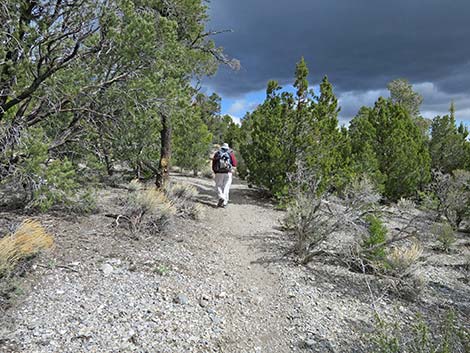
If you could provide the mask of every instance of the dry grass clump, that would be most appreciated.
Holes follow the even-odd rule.
[[[394,247],[389,253],[386,258],[387,268],[394,273],[399,274],[403,274],[407,272],[419,259],[422,255],[423,251],[421,246],[417,243],[414,243],[410,246],[404,246]]]
[[[197,220],[201,218],[203,213],[203,208],[200,204],[196,203],[196,198],[198,195],[198,191],[194,186],[184,183],[170,183],[165,190],[166,194],[176,208],[178,216],[185,218],[189,218]]]
[[[4,237],[0,239],[0,277],[3,276],[12,270],[21,260],[29,258],[35,255],[41,251],[52,247],[53,243],[53,239],[51,235],[47,234],[38,221],[32,220],[25,220],[13,234]]]
[[[397,207],[402,210],[407,211],[414,210],[412,209],[416,208],[416,205],[413,200],[407,199],[402,197],[397,203]]]
[[[197,189],[193,186],[188,184],[182,183],[174,183],[169,185],[167,189],[167,193],[171,199],[175,199],[175,198],[179,199],[192,200],[198,195],[198,193]]]
[[[163,214],[168,216],[172,216],[176,213],[176,209],[172,203],[163,192],[155,188],[148,189],[142,190],[138,192],[135,198],[135,205],[142,213],[153,214]]]
[[[137,179],[133,179],[128,185],[127,187],[129,191],[134,192],[141,191],[143,188],[143,186],[141,182]]]
[[[214,174],[212,170],[211,166],[208,166],[201,171],[201,175],[205,178],[209,179],[213,179],[214,178]]]
[[[153,187],[148,189],[135,189],[138,190],[129,194],[128,203],[128,209],[127,214],[117,218],[121,218],[128,221],[132,232],[139,231],[145,229],[160,232],[166,230],[171,221],[172,217],[176,214],[176,209],[173,204],[162,191]]]

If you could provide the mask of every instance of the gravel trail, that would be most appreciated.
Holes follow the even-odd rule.
[[[181,181],[192,183],[200,190],[199,201],[204,205],[205,215],[202,221],[177,220],[171,233],[166,235],[143,236],[136,240],[112,228],[110,219],[103,216],[106,212],[117,213],[125,191],[107,190],[99,197],[103,205],[100,213],[92,216],[66,219],[60,217],[44,216],[40,220],[56,237],[56,247],[51,253],[41,256],[21,286],[22,293],[14,307],[8,310],[0,320],[0,352],[269,352],[289,352],[296,350],[289,335],[289,314],[285,309],[287,295],[276,267],[277,263],[264,260],[278,257],[282,250],[278,245],[270,247],[270,243],[279,241],[280,232],[275,229],[279,215],[267,202],[256,200],[256,193],[240,183],[233,185],[229,207],[225,209],[216,208],[212,180],[175,177]]]

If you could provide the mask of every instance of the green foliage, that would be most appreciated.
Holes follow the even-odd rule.
[[[446,252],[450,251],[452,246],[456,240],[454,230],[450,224],[446,223],[438,224],[440,223],[435,223],[432,228],[431,231],[434,236],[439,243],[441,249]]]
[[[326,77],[322,80],[319,97],[315,96],[313,92],[308,90],[308,69],[302,57],[296,68],[296,80],[294,85],[297,89],[296,96],[286,92],[280,92],[281,88],[275,80],[268,83],[265,102],[244,119],[242,126],[241,147],[242,156],[246,163],[249,181],[265,188],[279,198],[286,196],[288,191],[288,175],[296,171],[296,162],[301,162],[303,166],[320,178],[321,182],[320,189],[339,188],[344,187],[352,178],[354,174],[351,164],[350,156],[349,137],[346,131],[341,131],[338,127],[338,102],[333,92],[333,87]]]
[[[249,117],[249,126],[250,128],[249,137],[241,147],[242,156],[246,163],[248,171],[248,180],[253,183],[265,188],[274,194],[279,196],[285,194],[287,186],[287,171],[291,168],[289,159],[289,151],[288,136],[285,135],[287,121],[285,117],[285,102],[277,92],[279,88],[278,86],[267,95],[265,102],[256,109]],[[270,83],[271,86],[275,83]]]
[[[180,167],[191,170],[195,172],[202,170],[204,166],[208,165],[210,152],[212,148],[212,135],[203,121],[200,116],[200,113],[196,108],[195,111],[189,111],[185,116],[178,120],[174,130],[173,149],[174,163]]]
[[[156,172],[160,155],[162,116],[168,117],[173,125],[178,126],[179,120],[192,112],[191,101],[195,93],[191,85],[192,78],[215,73],[218,60],[228,61],[224,55],[205,34],[205,26],[208,19],[206,1],[171,0],[167,1],[112,0],[106,3],[85,0],[78,3],[60,2],[32,2],[28,5],[11,0],[6,0],[0,7],[0,39],[2,46],[0,53],[0,91],[0,173],[2,178],[20,174],[25,175],[29,198],[39,200],[37,206],[46,210],[50,205],[49,199],[60,203],[64,198],[59,189],[74,189],[68,184],[73,169],[70,163],[84,165],[79,172],[84,174],[90,171],[90,178],[106,171],[110,175],[117,169],[131,169],[138,177],[148,177]],[[41,129],[47,145],[32,144],[24,139],[34,133],[36,127]],[[203,135],[198,144],[205,144],[210,135],[199,124],[195,132]],[[18,145],[29,145],[28,154],[18,153]],[[46,190],[46,183],[48,188],[54,183],[53,191]],[[67,17],[58,15],[66,11]],[[80,174],[82,180],[89,180]]]
[[[454,312],[450,310],[444,316],[439,318],[440,322],[434,327],[425,321],[419,316],[416,317],[413,324],[409,327],[405,327],[395,321],[393,322],[382,319],[377,315],[374,331],[369,338],[369,350],[376,353],[399,353],[403,352],[412,353],[465,353],[469,351],[470,347],[470,332],[464,325],[458,321]]]
[[[467,129],[462,125],[458,129],[453,112],[449,115],[446,115],[442,117],[438,116],[433,119],[431,127],[431,138],[429,148],[432,161],[432,168],[440,170],[445,173],[450,173],[455,170],[468,168],[470,161],[470,142],[467,141],[468,133]]]
[[[409,197],[414,195],[430,181],[430,159],[425,140],[418,127],[410,116],[408,112],[398,105],[379,97],[373,109],[363,108],[351,123],[351,140],[353,155],[358,157],[358,163],[357,170],[370,176],[376,183],[382,187],[386,196],[392,200],[397,200],[401,197]]]
[[[19,154],[26,156],[18,164],[14,174],[9,177],[8,181],[22,186],[26,193],[26,201],[29,207],[36,208],[43,212],[49,210],[52,206],[60,204],[65,205],[69,205],[72,198],[79,188],[74,166],[66,157],[50,160],[48,150],[49,145],[42,129],[37,128],[35,129],[30,129],[29,134],[23,141]]]
[[[419,114],[419,108],[423,101],[423,97],[419,94],[413,91],[412,85],[405,79],[397,79],[390,82],[387,86],[390,92],[390,98],[392,102],[401,106],[413,117],[417,117]]]
[[[366,220],[368,223],[368,234],[363,237],[362,250],[368,260],[375,262],[380,262],[384,260],[386,255],[386,247],[385,243],[387,239],[387,230],[380,219],[372,215],[366,216]]]

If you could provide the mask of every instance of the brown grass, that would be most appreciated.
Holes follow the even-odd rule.
[[[45,249],[51,248],[53,244],[53,239],[51,235],[47,234],[38,221],[32,220],[25,220],[14,233],[6,236],[0,239],[0,277],[12,270],[20,260],[30,257]]]
[[[415,264],[422,255],[423,251],[420,245],[414,242],[411,246],[405,246],[397,247],[393,248],[391,252],[387,255],[387,262],[390,267],[390,269],[398,274],[404,274],[409,268]]]

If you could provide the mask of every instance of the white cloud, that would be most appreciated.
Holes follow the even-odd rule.
[[[241,126],[241,118],[234,116],[230,114],[229,115],[232,119],[233,122],[239,126]]]
[[[229,115],[234,115],[232,114],[238,115],[243,114],[248,110],[249,106],[247,103],[248,102],[244,99],[240,99],[233,102],[233,104],[229,107],[228,112]]]
[[[421,115],[427,118],[431,119],[438,115],[443,115],[448,114],[451,100],[453,100],[456,108],[456,116],[457,120],[470,121],[470,94],[459,93],[457,94],[451,94],[441,91],[434,83],[428,82],[413,84],[413,89],[422,95],[424,99],[421,109]],[[377,99],[381,96],[385,97],[389,97],[389,93],[387,89],[380,89],[382,90],[354,91],[344,92],[339,95],[339,103],[342,109],[340,113],[340,121],[346,122],[353,118],[357,113],[361,106],[365,106],[372,107]]]

